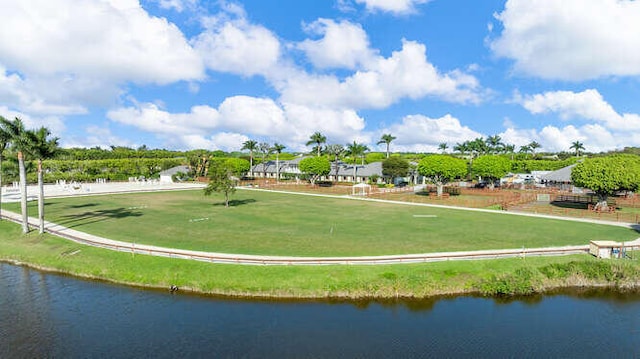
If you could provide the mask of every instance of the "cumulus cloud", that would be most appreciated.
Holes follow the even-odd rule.
[[[614,130],[623,131],[627,130],[640,131],[640,116],[637,114],[620,114],[616,112],[610,104],[606,102],[598,91],[594,89],[589,89],[582,92],[560,91],[548,92],[527,97],[523,99],[522,105],[533,114],[556,113],[563,119],[579,118],[579,119],[595,121],[602,124],[606,127]]]
[[[27,129],[36,129],[42,127],[47,127],[51,131],[54,136],[58,136],[65,131],[66,127],[64,123],[60,117],[51,115],[41,116],[34,116],[18,111],[12,110],[5,106],[0,106],[0,115],[11,121],[16,118],[20,118]]]
[[[427,96],[436,97],[450,102],[469,103],[477,103],[482,100],[483,94],[477,78],[458,70],[443,74],[432,64],[428,62],[426,55],[426,47],[418,42],[403,40],[402,50],[393,52],[389,58],[377,57],[366,68],[342,80],[332,75],[316,75],[299,72],[290,76],[278,85],[284,102],[358,109],[367,108],[385,108],[405,97],[417,99]]]
[[[107,113],[107,118],[115,122],[128,125],[154,134],[164,142],[179,148],[190,148],[239,149],[233,147],[231,141],[251,138],[283,143],[291,150],[305,150],[304,143],[313,132],[321,131],[334,143],[348,142],[356,136],[363,136],[364,120],[352,110],[338,110],[327,108],[311,108],[294,104],[279,104],[270,99],[244,96],[236,96],[225,99],[217,108],[204,105],[192,107],[189,112],[172,113],[154,103],[136,103],[129,107],[124,107],[112,110]]]
[[[244,9],[236,5],[226,3],[225,11],[213,16],[203,17],[202,22],[206,29],[192,40],[193,46],[204,60],[207,67],[215,71],[232,73],[246,76],[259,75],[267,75],[272,68],[277,64],[281,53],[280,42],[272,32],[262,26],[252,24],[247,21]]]
[[[0,31],[0,56],[5,66],[31,76],[40,75],[66,74],[70,76],[96,78],[117,82],[126,81],[145,83],[167,84],[175,81],[199,79],[204,75],[202,62],[178,28],[164,19],[151,16],[141,7],[137,0],[88,1],[62,0],[53,2],[46,0],[27,0],[3,2],[3,27],[12,31]],[[16,41],[16,34],[20,34],[21,41]]]
[[[427,2],[430,0],[354,0],[358,4],[364,4],[367,10],[373,12],[387,12],[398,15],[412,13],[416,11],[416,6]]]
[[[596,152],[619,149],[625,146],[640,146],[640,115],[626,113],[620,114],[607,102],[597,90],[589,89],[582,92],[560,91],[554,91],[528,96],[516,95],[516,101],[531,113],[535,115],[551,114],[556,115],[565,122],[574,121],[578,122],[561,127],[548,125],[540,129],[518,129],[511,123],[507,123],[507,130],[500,135],[505,141],[521,146],[534,140],[540,143],[543,151],[569,151],[569,147],[575,141],[583,142],[587,151]]]
[[[312,35],[322,35],[321,39],[315,40],[307,39],[298,44],[297,47],[305,52],[307,56],[314,65],[319,68],[341,68],[354,69],[360,65],[368,63],[376,53],[369,46],[369,40],[367,34],[361,26],[347,21],[336,22],[330,19],[319,19],[305,26],[305,30]]]
[[[491,48],[498,56],[514,59],[516,71],[528,75],[551,79],[577,81],[610,76],[636,76],[640,74],[640,30],[640,2],[627,0],[602,0],[594,1],[572,0],[508,0],[502,12],[496,15],[496,19],[502,23],[503,27],[502,33],[489,44]]]
[[[484,136],[466,126],[463,126],[457,118],[448,114],[439,118],[430,118],[423,115],[410,115],[403,118],[401,123],[395,124],[384,130],[380,133],[390,133],[397,138],[393,143],[394,150],[410,152],[438,152],[438,147],[440,143],[447,143],[451,148],[456,143],[460,143],[469,140]]]

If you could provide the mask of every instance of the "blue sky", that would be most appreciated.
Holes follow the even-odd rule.
[[[3,21],[0,27],[0,114],[8,118],[21,117],[30,127],[49,126],[65,147],[122,146],[180,149],[204,148],[235,151],[247,140],[286,144],[288,152],[309,150],[305,143],[312,133],[319,131],[332,143],[362,142],[374,150],[384,150],[376,144],[383,133],[395,135],[392,151],[436,152],[440,143],[454,144],[482,136],[500,135],[504,142],[520,146],[537,140],[545,151],[567,151],[573,141],[583,142],[587,150],[595,152],[640,145],[640,2],[628,0],[331,0],[306,1],[292,0],[199,1],[195,0],[0,0]]]

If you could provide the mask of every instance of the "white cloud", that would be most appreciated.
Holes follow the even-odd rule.
[[[423,4],[429,1],[427,0],[355,0],[356,3],[360,4],[364,4],[367,10],[374,12],[380,11],[383,12],[389,12],[398,15],[402,14],[406,14],[415,12],[416,5]]]
[[[165,19],[150,16],[140,5],[137,0],[82,1],[70,0],[26,0],[3,2],[3,28],[13,30],[0,32],[0,57],[6,67],[19,71],[27,76],[65,74],[74,77],[108,80],[116,83],[128,81],[143,83],[167,84],[175,81],[199,79],[203,77],[203,68],[201,60],[189,45],[180,30]],[[16,34],[20,34],[20,41],[16,41]]]
[[[442,75],[436,67],[427,61],[426,48],[423,44],[404,40],[401,51],[396,51],[388,58],[379,57],[370,63],[365,70],[359,71],[341,81],[335,76],[312,75],[300,72],[293,74],[278,84],[284,102],[295,103],[316,106],[323,106],[343,108],[385,108],[405,97],[417,99],[427,96],[437,97],[451,102],[468,103],[479,103],[483,95],[477,79],[473,76],[457,70]]]
[[[637,114],[620,114],[616,112],[610,104],[606,102],[598,91],[594,89],[590,89],[577,93],[569,91],[562,91],[548,92],[523,98],[522,105],[533,114],[556,113],[563,119],[577,118],[594,121],[601,123],[607,128],[619,131],[640,131],[640,116]]]
[[[246,135],[237,133],[224,132],[220,132],[211,136],[212,148],[214,150],[221,150],[229,152],[235,151],[239,151],[241,148],[243,143],[250,139]]]
[[[312,35],[322,35],[322,39],[314,40],[307,39],[297,45],[299,49],[303,50],[314,65],[319,68],[342,68],[353,69],[357,67],[361,64],[365,64],[371,61],[375,53],[369,46],[369,41],[366,33],[359,24],[355,24],[348,21],[344,21],[336,22],[330,19],[319,19],[305,26],[305,30]]]
[[[202,22],[206,29],[192,40],[193,45],[203,59],[208,67],[216,71],[233,73],[246,76],[259,75],[266,75],[277,63],[280,57],[280,42],[272,32],[261,26],[248,23],[243,9],[237,6],[227,4],[226,11],[217,15],[203,18]]]
[[[627,0],[599,0],[595,1],[573,0],[508,0],[503,11],[495,17],[501,22],[504,28],[500,36],[492,41],[491,48],[497,55],[515,60],[515,70],[528,75],[551,79],[558,79],[575,81],[591,79],[607,76],[640,76],[640,12],[640,2]]]
[[[65,131],[66,127],[64,123],[60,117],[48,115],[46,116],[33,116],[17,111],[12,110],[5,106],[0,106],[0,115],[11,121],[16,118],[20,118],[27,129],[36,129],[42,127],[47,127],[51,132],[53,136],[60,136]]]
[[[448,114],[440,118],[431,118],[421,115],[410,115],[403,118],[401,123],[395,124],[384,130],[380,133],[390,133],[397,138],[393,143],[393,147],[394,151],[422,152],[439,152],[438,147],[440,143],[447,143],[451,149],[455,144],[474,139],[483,135],[466,126],[463,126],[457,118]]]
[[[291,150],[306,150],[304,144],[313,132],[320,131],[325,134],[332,143],[345,143],[354,138],[368,138],[362,132],[365,121],[352,110],[338,110],[327,108],[311,108],[294,104],[279,105],[271,99],[242,96],[226,98],[217,108],[203,105],[192,107],[189,113],[171,113],[152,103],[133,104],[134,106],[115,109],[108,112],[107,116],[110,120],[135,127],[154,134],[168,144],[181,148],[235,149],[229,140],[251,138],[283,143]]]
[[[161,8],[166,9],[171,9],[176,11],[181,12],[187,9],[194,8],[199,0],[156,0]]]

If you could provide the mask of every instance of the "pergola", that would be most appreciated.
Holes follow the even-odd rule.
[[[371,187],[370,185],[363,182],[364,183],[359,183],[352,186],[352,195],[357,195],[364,196],[371,192]]]

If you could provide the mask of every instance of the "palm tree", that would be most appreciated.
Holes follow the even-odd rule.
[[[2,195],[1,197],[2,181],[2,165],[4,152],[9,144],[11,139],[11,135],[7,132],[2,124],[7,121],[4,117],[0,116],[0,173],[0,220],[2,219],[1,212],[1,201]]]
[[[507,153],[511,155],[511,159],[513,162],[514,157],[515,147],[515,145],[509,144],[505,144],[503,147],[503,148],[504,153]]]
[[[448,149],[448,144],[446,143],[440,143],[438,148],[439,148],[440,152],[441,150],[443,154],[446,153],[447,147]]]
[[[468,143],[469,149],[470,150],[472,155],[472,159],[479,156],[479,155],[487,153],[489,149],[485,141],[482,137],[479,137]]]
[[[498,135],[493,135],[495,136],[490,136],[486,139],[486,143],[489,148],[489,151],[493,153],[498,153],[503,149],[504,145],[500,136]]]
[[[22,228],[23,233],[29,233],[27,205],[27,191],[26,172],[24,155],[28,153],[30,144],[27,138],[25,129],[22,120],[16,117],[12,122],[4,118],[0,118],[0,125],[7,134],[9,134],[11,146],[17,153],[19,172],[21,198]]]
[[[456,143],[456,144],[453,148],[454,151],[460,152],[460,155],[463,156],[470,150],[469,147],[469,143],[470,142],[466,141],[462,143]]]
[[[338,161],[340,157],[345,151],[345,149],[343,145],[337,144],[326,145],[326,152],[330,155],[334,157],[333,164],[334,162],[335,170],[335,178],[337,182],[338,176],[339,166]]]
[[[576,154],[576,157],[579,157],[581,151],[585,150],[584,144],[579,141],[576,141],[571,144],[570,149],[574,149]]]
[[[538,142],[534,141],[528,144],[528,145],[532,152],[535,158],[536,150],[537,149],[541,147],[541,146]]]
[[[272,151],[276,153],[276,181],[279,181],[280,175],[279,156],[281,153],[286,147],[286,146],[275,142],[272,148]]]
[[[27,131],[26,136],[29,142],[31,155],[37,159],[37,173],[39,193],[38,198],[39,233],[44,233],[44,198],[42,160],[52,158],[58,150],[58,138],[56,137],[49,139],[48,138],[51,133],[47,128],[42,127],[35,131]]]
[[[252,140],[248,140],[243,143],[243,148],[242,146],[241,150],[245,150],[245,149],[250,151],[250,176],[253,177],[253,154],[256,149],[258,144],[257,141]]]
[[[262,159],[263,178],[266,178],[266,157],[271,153],[272,149],[271,145],[269,143],[263,142],[258,145],[259,152],[260,152]]]
[[[377,142],[378,145],[384,143],[386,144],[386,158],[389,158],[390,153],[389,148],[390,150],[390,143],[397,138],[395,137],[390,134],[384,134],[380,137],[382,138]]]
[[[362,158],[362,165],[364,165],[364,153],[370,149],[366,145],[357,143],[355,141],[351,144],[347,144],[347,152],[353,159],[354,171],[353,180],[354,184],[356,182],[357,168],[357,158],[360,157]]]
[[[519,152],[522,153],[523,153],[528,156],[528,153],[532,152],[532,150],[530,146],[528,145],[523,145],[522,147],[521,145]]]
[[[317,149],[317,156],[319,157],[321,153],[321,145],[326,142],[326,137],[319,132],[316,132],[310,136],[310,140],[305,144],[308,146],[314,144],[316,144],[315,148]]]

